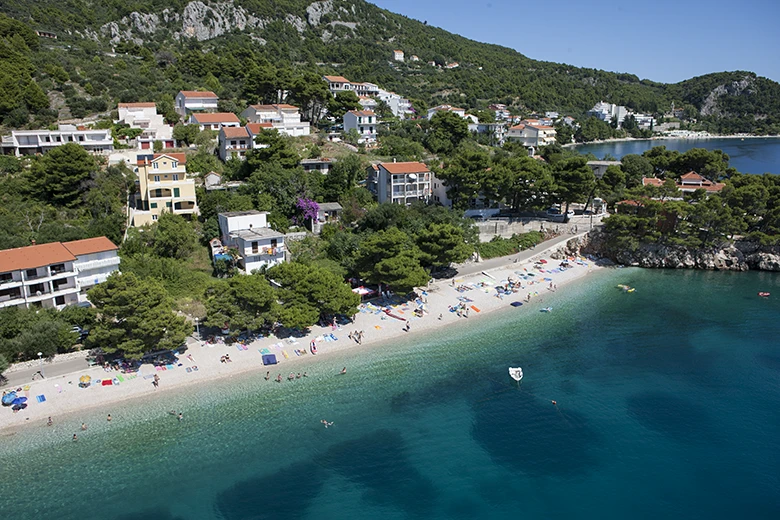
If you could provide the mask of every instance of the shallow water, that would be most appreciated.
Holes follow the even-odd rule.
[[[615,269],[589,276],[546,299],[554,312],[540,314],[538,305],[505,310],[424,336],[410,336],[395,344],[320,357],[307,378],[280,384],[264,381],[261,372],[98,410],[50,428],[34,426],[18,436],[0,438],[0,510],[5,518],[203,519],[290,518],[501,518],[520,513],[531,517],[630,518],[780,518],[779,446],[780,352],[775,338],[780,330],[780,276],[768,273],[719,273]],[[507,366],[523,366],[525,377],[520,386],[508,378]],[[621,282],[638,288],[629,295],[614,287]],[[165,411],[185,410],[182,423]],[[757,298],[758,290],[772,291],[777,297]],[[77,428],[84,419],[90,426],[83,436]],[[115,419],[109,425],[104,418],[109,410]],[[327,430],[319,420],[335,422]],[[337,375],[345,364],[349,373]]]

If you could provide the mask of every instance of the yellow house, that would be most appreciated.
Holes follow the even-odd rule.
[[[198,213],[194,180],[187,177],[186,168],[186,155],[179,153],[139,155],[137,159],[138,192],[136,193],[135,208],[130,210],[130,221],[131,225],[138,227],[155,222],[164,211],[182,215],[189,220]]]

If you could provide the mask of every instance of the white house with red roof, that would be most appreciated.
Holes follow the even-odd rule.
[[[394,61],[404,62],[404,52],[401,50],[394,50],[393,53],[393,57]]]
[[[241,126],[240,119],[234,113],[224,112],[219,112],[215,113],[191,113],[189,123],[198,125],[201,131],[206,130],[218,130],[223,127],[237,127]]]
[[[181,91],[176,95],[175,102],[175,109],[181,116],[186,118],[189,113],[194,112],[213,112],[218,110],[218,103],[219,99],[217,95],[210,91]]]
[[[86,300],[86,292],[95,285],[104,281],[110,274],[119,268],[118,247],[105,237],[94,238],[67,242],[57,242],[11,249],[0,251],[0,308],[17,306],[24,307],[61,308],[65,306]]]
[[[163,148],[173,148],[175,144],[172,134],[173,129],[171,125],[166,124],[163,116],[157,113],[156,106],[154,102],[140,102],[136,103],[118,103],[118,119],[115,123],[123,123],[128,125],[132,128],[142,129],[143,131],[136,139],[137,148],[142,149],[152,149],[154,141],[160,141]]]
[[[541,125],[519,124],[509,128],[506,134],[505,140],[517,142],[526,147],[535,147],[545,146],[556,142],[556,132],[553,127]]]
[[[694,171],[690,171],[680,177],[680,179],[677,185],[680,191],[690,193],[700,189],[706,190],[707,194],[720,192],[726,185],[723,183],[716,183],[709,180]]]
[[[226,161],[231,158],[235,158],[244,159],[248,150],[253,149],[253,140],[250,136],[246,127],[222,127],[219,132],[218,141],[218,153],[221,160]]]
[[[369,167],[367,185],[369,190],[375,194],[379,203],[388,202],[406,205],[419,201],[426,202],[431,201],[433,174],[425,164],[418,162],[393,162],[391,163],[380,163]]]
[[[301,120],[301,116],[299,108],[295,106],[287,104],[272,104],[270,105],[251,105],[244,110],[241,115],[244,119],[251,123],[268,123],[281,134],[292,136],[301,136],[310,135],[310,123]]]
[[[358,143],[368,143],[376,141],[377,133],[377,118],[375,112],[368,110],[350,111],[345,114],[343,120],[344,131],[347,132],[354,129],[360,136]]]
[[[344,91],[350,91],[355,90],[353,87],[352,82],[346,78],[342,76],[325,75],[323,78],[327,83],[330,91],[334,96],[339,92]]]
[[[461,108],[454,107],[447,104],[443,104],[429,109],[428,108],[427,117],[429,120],[438,112],[450,112],[456,114],[462,118],[466,118],[466,113],[465,109]]]

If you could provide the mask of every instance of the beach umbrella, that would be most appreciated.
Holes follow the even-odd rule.
[[[17,397],[10,403],[13,405],[19,405],[23,404],[27,401],[27,397]]]
[[[80,377],[79,382],[84,383],[88,383],[91,381],[91,377],[88,375],[84,375]]]

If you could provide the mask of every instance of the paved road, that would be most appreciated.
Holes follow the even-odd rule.
[[[534,256],[559,245],[575,237],[580,237],[586,235],[587,231],[575,235],[565,234],[550,240],[540,243],[534,247],[516,254],[504,257],[499,257],[474,263],[470,262],[457,268],[459,277],[474,274],[506,265],[508,261],[516,259],[519,262],[523,262]]]
[[[59,376],[78,372],[90,367],[86,360],[87,352],[84,352],[84,357],[80,357],[76,359],[72,359],[49,362],[44,361],[43,368],[36,364],[31,368],[27,368],[13,372],[3,374],[8,380],[1,385],[4,387],[16,387],[33,382],[32,375],[42,368],[46,379],[50,379]],[[41,381],[40,376],[36,376],[35,381]]]

